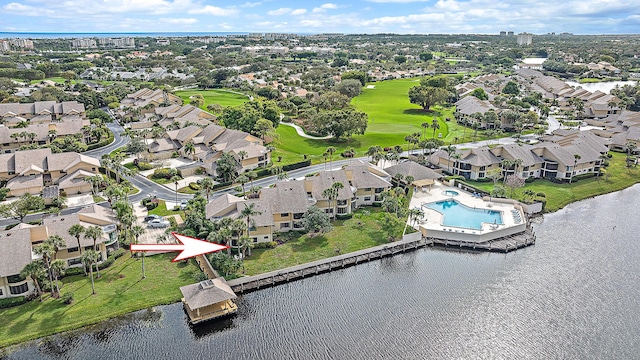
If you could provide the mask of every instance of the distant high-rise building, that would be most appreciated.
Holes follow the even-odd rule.
[[[512,31],[508,31],[507,34],[507,36],[514,36],[514,32]]]
[[[500,31],[500,36],[503,37],[507,36],[507,35],[506,31]]]
[[[4,40],[0,40],[0,52],[7,52],[11,50],[11,49],[9,41]]]
[[[532,44],[532,36],[534,36],[530,33],[521,33],[517,35],[517,44],[520,45],[528,45]]]
[[[72,40],[72,46],[75,48],[93,48],[97,47],[97,45],[95,39],[87,38],[79,38],[81,39],[76,39]]]
[[[29,49],[33,49],[34,47],[33,41],[28,39],[21,39],[17,38],[19,39],[14,39],[11,41],[11,45],[22,48]]]

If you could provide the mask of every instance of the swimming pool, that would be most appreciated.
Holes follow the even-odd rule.
[[[482,223],[503,224],[502,219],[501,212],[499,211],[484,209],[471,208],[454,200],[443,200],[433,203],[424,204],[427,208],[435,210],[443,214],[443,218],[442,225],[465,228],[475,229],[479,230],[482,229]]]

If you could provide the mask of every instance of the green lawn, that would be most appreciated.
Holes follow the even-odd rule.
[[[64,278],[61,293],[73,292],[75,301],[70,305],[65,305],[60,299],[52,299],[47,296],[44,302],[35,301],[13,308],[0,310],[0,315],[3,325],[0,329],[0,348],[13,344],[97,323],[106,319],[158,305],[174,303],[180,300],[181,294],[179,287],[196,282],[195,275],[201,271],[192,261],[185,263],[171,263],[174,254],[156,255],[145,258],[146,279],[141,279],[141,261],[124,254],[110,267],[101,271],[102,278],[95,280],[96,295],[91,295],[91,279],[81,275]]]
[[[282,157],[282,163],[288,163],[302,161],[302,154],[310,155],[313,162],[318,163],[324,161],[322,155],[328,146],[334,146],[338,150],[338,154],[348,147],[355,147],[357,156],[363,156],[370,146],[379,145],[383,147],[399,145],[408,148],[404,137],[416,132],[423,133],[422,123],[432,121],[435,116],[438,120],[440,127],[435,134],[436,139],[441,132],[443,141],[450,142],[456,137],[461,137],[463,129],[452,121],[446,122],[445,118],[453,119],[453,107],[447,108],[435,107],[433,112],[425,112],[417,105],[409,103],[408,92],[411,87],[418,85],[420,79],[398,79],[368,84],[375,86],[372,90],[365,87],[362,94],[352,100],[352,104],[359,110],[368,114],[369,122],[365,134],[353,136],[350,141],[337,142],[332,140],[313,140],[300,137],[292,127],[279,125],[277,131],[280,136],[273,158]],[[433,130],[427,129],[425,133],[426,138],[434,137]],[[338,158],[339,154],[333,157]]]
[[[625,164],[625,155],[620,153],[612,153],[613,156],[607,169],[609,175],[607,180],[603,177],[595,177],[587,179],[583,179],[571,184],[566,183],[562,184],[553,183],[547,180],[537,180],[516,191],[515,198],[521,198],[522,191],[525,189],[531,189],[537,192],[545,192],[547,201],[545,212],[551,212],[556,211],[573,202],[603,194],[621,190],[634,184],[640,182],[640,168],[627,168]],[[490,192],[493,187],[493,183],[480,183],[469,181],[472,185]]]
[[[249,100],[250,99],[246,96],[219,89],[211,89],[209,90],[198,90],[176,91],[175,94],[183,99],[184,103],[188,104],[190,100],[189,97],[198,94],[202,95],[205,101],[203,106],[200,108],[206,110],[207,105],[216,103],[226,107],[227,106],[235,106],[240,105]]]
[[[185,218],[184,211],[180,210],[179,211],[169,210],[166,208],[166,204],[164,200],[159,200],[158,206],[154,209],[149,211],[149,215],[153,214],[161,216],[168,216],[178,214],[184,219]]]
[[[371,215],[363,215],[360,209],[352,219],[335,221],[332,225],[333,230],[323,235],[310,238],[307,234],[291,240],[273,249],[254,249],[251,256],[245,259],[244,264],[247,275],[253,275],[284,268],[337,255],[355,251],[387,243],[390,234],[399,240],[403,230],[403,221],[398,221],[389,232],[381,228],[382,220],[385,214],[380,208],[367,208],[371,211]]]

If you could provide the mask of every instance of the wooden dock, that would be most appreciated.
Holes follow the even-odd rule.
[[[433,246],[439,246],[449,248],[456,248],[468,250],[482,251],[501,252],[505,253],[527,247],[535,244],[536,239],[535,235],[531,229],[528,229],[524,232],[505,237],[481,243],[463,241],[431,238],[427,240],[432,243]]]
[[[351,266],[361,263],[382,258],[432,245],[432,242],[422,237],[420,233],[414,233],[406,239],[395,242],[332,257],[298,265],[283,269],[262,274],[240,278],[228,281],[229,285],[235,293],[243,293],[311,276],[326,272]]]
[[[509,252],[535,244],[535,235],[530,227],[525,232],[483,243],[479,243],[422,237],[420,233],[409,234],[403,240],[366,249],[298,265],[283,269],[257,275],[244,277],[228,281],[228,284],[235,293],[244,293],[319,274],[343,268],[409,251],[411,251],[428,246],[436,246],[477,251]]]

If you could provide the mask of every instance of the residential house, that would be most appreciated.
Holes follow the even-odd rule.
[[[157,107],[163,105],[178,105],[182,104],[182,99],[175,95],[159,89],[157,90],[151,90],[147,88],[143,88],[134,93],[128,95],[121,101],[122,107],[134,108],[141,108],[149,105]]]
[[[515,174],[523,178],[544,178],[562,180],[569,180],[574,176],[589,173],[598,173],[603,162],[602,155],[607,153],[609,149],[609,140],[597,136],[588,132],[572,131],[556,131],[553,136],[545,137],[544,141],[533,145],[523,144],[515,144],[503,145],[492,148],[482,147],[457,151],[455,155],[450,155],[443,150],[436,151],[430,158],[430,162],[451,173],[475,180],[486,178],[489,170],[499,168],[503,176]],[[521,164],[503,167],[503,160],[517,160],[521,160]]]
[[[91,185],[85,181],[83,177],[98,174],[100,164],[98,160],[78,153],[72,152],[53,154],[49,148],[31,150],[19,151],[8,154],[0,154],[0,180],[7,180],[6,187],[10,190],[8,196],[20,196],[27,193],[34,195],[40,194],[45,188],[54,187],[69,194],[91,192]]]
[[[274,232],[284,232],[304,229],[303,217],[308,208],[315,205],[333,217],[334,209],[338,216],[351,214],[356,207],[370,205],[382,201],[381,193],[390,188],[391,184],[385,180],[389,176],[385,172],[360,161],[355,161],[343,169],[331,171],[322,171],[315,175],[301,180],[280,181],[270,188],[262,188],[257,199],[244,199],[231,195],[223,195],[213,200],[206,205],[205,211],[207,219],[217,219],[225,217],[239,218],[244,208],[253,204],[254,208],[259,214],[251,217],[249,236],[256,242],[265,242],[272,241]],[[326,189],[331,188],[335,182],[343,184],[343,188],[339,189],[337,199],[330,200],[322,194]]]
[[[5,123],[16,123],[20,121],[28,121],[32,123],[41,123],[55,121],[61,121],[67,119],[67,117],[85,117],[85,109],[84,104],[73,101],[69,101],[58,103],[54,101],[41,101],[32,103],[6,103],[0,104],[0,122]],[[20,118],[19,121],[13,120],[15,118]]]
[[[29,295],[36,290],[31,279],[22,277],[20,273],[26,265],[42,258],[32,250],[52,235],[58,235],[64,240],[65,245],[57,251],[55,257],[64,261],[67,267],[76,267],[81,266],[81,253],[94,247],[93,239],[80,237],[80,248],[76,238],[68,234],[68,230],[71,226],[79,224],[85,227],[94,226],[100,226],[104,233],[102,237],[98,238],[95,245],[100,255],[99,263],[106,259],[109,252],[117,248],[118,244],[116,233],[115,219],[106,208],[94,205],[83,209],[78,213],[44,218],[42,225],[20,224],[12,229],[0,232],[0,298]]]

